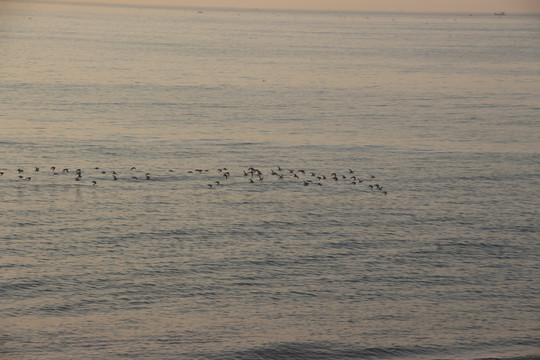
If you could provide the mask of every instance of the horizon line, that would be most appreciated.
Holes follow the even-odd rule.
[[[425,10],[372,10],[350,9],[313,9],[300,7],[296,8],[262,7],[226,6],[213,6],[209,5],[197,6],[193,5],[153,4],[148,3],[142,4],[134,4],[115,2],[87,1],[79,1],[71,2],[67,0],[0,0],[0,2],[42,4],[76,6],[101,7],[132,8],[165,9],[209,9],[228,10],[285,11],[329,12],[342,13],[346,12],[359,13],[381,13],[426,14],[458,14],[493,15],[497,13],[489,11],[457,11]],[[511,15],[540,15],[540,12],[515,12],[509,13],[502,9],[506,16]]]

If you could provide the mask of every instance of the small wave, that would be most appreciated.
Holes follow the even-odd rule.
[[[442,353],[444,349],[436,347],[423,347],[419,346],[411,347],[355,347],[347,344],[329,343],[281,343],[233,352],[218,354],[213,358],[218,359],[242,359],[251,360],[255,359],[266,360],[307,359],[311,360],[324,359],[331,359],[335,360],[344,359],[379,359],[400,358],[423,357],[430,354]]]
[[[324,359],[338,360],[343,359],[410,359],[449,360],[459,359],[482,360],[540,360],[540,355],[500,356],[484,357],[466,356],[463,348],[453,349],[435,345],[417,346],[369,347],[362,347],[349,344],[330,342],[291,342],[289,343],[278,343],[260,347],[212,354],[210,358],[214,359],[279,360],[293,359],[298,360],[307,359],[311,360]]]

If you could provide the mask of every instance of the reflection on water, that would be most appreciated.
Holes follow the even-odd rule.
[[[8,56],[2,57],[6,73],[0,111],[2,230],[0,245],[0,352],[5,359],[144,358],[174,359],[333,358],[506,358],[538,355],[533,308],[537,302],[538,253],[537,76],[536,18],[528,17],[446,16],[401,14],[353,14],[345,20],[337,13],[207,10],[201,14],[191,9],[153,9],[53,6],[8,3],[0,35]],[[78,182],[74,170],[83,170]]]

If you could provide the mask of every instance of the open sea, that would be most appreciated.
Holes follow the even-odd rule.
[[[361,13],[51,4],[0,1],[0,360],[126,359],[397,359],[540,359],[540,15]]]

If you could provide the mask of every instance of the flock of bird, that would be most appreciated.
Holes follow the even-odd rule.
[[[323,186],[338,182],[353,185],[365,185],[370,190],[378,192],[386,196],[388,193],[373,175],[362,177],[356,174],[355,170],[349,169],[343,173],[333,172],[328,175],[302,169],[285,169],[277,166],[267,171],[253,167],[249,167],[233,174],[225,167],[212,171],[208,169],[195,169],[187,171],[186,176],[206,176],[202,178],[213,181],[205,185],[209,189],[214,189],[231,183],[233,178],[237,181],[243,181],[249,183],[255,183],[262,182],[266,179],[281,181],[293,181],[305,186]],[[103,170],[98,167],[92,169],[89,176],[84,172],[86,176],[91,178],[88,184],[96,186],[99,180],[111,181],[126,180],[136,181],[141,180],[159,180],[149,172],[141,172],[134,166],[122,173],[114,170]],[[59,168],[52,166],[46,171],[52,175],[59,176],[71,175],[76,182],[84,182],[83,171],[79,168],[75,170],[67,168]],[[44,172],[37,165],[28,171],[22,168],[15,169],[16,180],[29,182],[33,180],[32,173]],[[8,170],[0,171],[0,179],[8,177]],[[175,173],[175,170],[169,169],[168,173]],[[96,180],[96,175],[100,175],[100,178]]]

